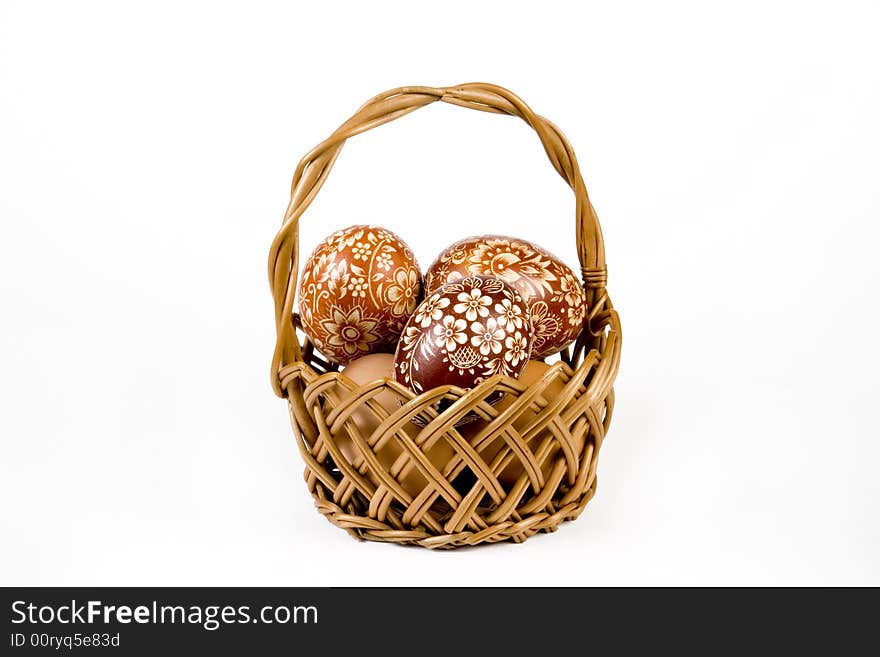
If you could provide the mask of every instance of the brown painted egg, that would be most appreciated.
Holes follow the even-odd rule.
[[[303,330],[322,353],[337,363],[346,363],[358,357],[377,352],[392,352],[407,320],[417,305],[421,292],[421,273],[411,250],[397,235],[381,227],[357,225],[336,232],[321,242],[305,263],[299,287],[299,309]]]
[[[516,377],[527,363],[532,349],[532,330],[528,310],[522,297],[510,286],[499,278],[480,276],[468,276],[441,287],[422,302],[407,323],[398,345],[395,357],[396,380],[418,393],[445,384],[469,388],[494,375],[500,374]]]
[[[518,291],[528,304],[534,329],[533,357],[541,358],[560,351],[580,334],[586,313],[586,298],[583,287],[576,274],[558,258],[540,247],[523,240],[503,236],[489,235],[468,238],[455,243],[443,251],[427,271],[425,279],[425,290],[428,295],[442,285],[469,275],[483,275],[499,277]]]

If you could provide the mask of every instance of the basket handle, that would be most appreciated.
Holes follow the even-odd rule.
[[[554,168],[573,190],[576,201],[576,243],[584,284],[591,309],[603,299],[607,278],[604,248],[600,225],[591,204],[572,148],[566,138],[552,122],[536,114],[516,95],[504,88],[486,83],[469,83],[446,88],[416,86],[396,88],[376,96],[363,105],[328,138],[306,154],[298,164],[292,180],[290,200],[283,219],[283,223],[271,246],[268,263],[270,284],[275,306],[277,341],[272,364],[272,381],[276,394],[286,396],[277,376],[281,368],[295,360],[303,359],[293,320],[293,306],[296,292],[299,261],[298,222],[321,188],[347,139],[394,120],[429,104],[440,101],[476,110],[517,116],[531,126],[538,135]]]

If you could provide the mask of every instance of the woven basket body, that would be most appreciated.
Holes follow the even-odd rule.
[[[597,457],[610,421],[614,402],[612,386],[618,369],[621,342],[619,319],[607,295],[604,247],[598,220],[591,205],[573,151],[561,132],[509,91],[490,84],[472,83],[448,88],[408,87],[391,90],[370,100],[328,138],[304,157],[294,173],[290,202],[269,255],[269,277],[275,304],[277,343],[272,365],[272,382],[277,395],[286,398],[300,453],[306,464],[305,480],[320,513],[358,538],[444,548],[510,540],[520,542],[540,531],[549,532],[580,514],[595,492]],[[510,377],[496,376],[468,390],[443,385],[419,395],[393,381],[382,380],[359,387],[321,357],[301,331],[294,307],[299,265],[298,222],[321,187],[347,139],[437,101],[521,118],[536,131],[553,166],[575,193],[575,236],[589,311],[580,336],[539,380],[527,386]],[[375,398],[385,392],[399,399],[399,409],[389,413]],[[499,474],[518,461],[520,476],[502,485]],[[443,465],[428,457],[441,441],[450,457]],[[368,414],[376,430],[365,436],[354,419]],[[512,401],[501,409],[492,403],[500,391]],[[468,418],[468,439],[463,436],[461,419]],[[380,458],[391,446],[395,459]]]

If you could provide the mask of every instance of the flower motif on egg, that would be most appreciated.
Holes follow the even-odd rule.
[[[392,351],[408,318],[418,303],[422,290],[420,271],[410,248],[390,231],[378,227],[358,225],[337,231],[320,243],[304,265],[298,290],[299,312],[303,329],[314,345],[333,361],[344,364],[357,357],[381,351]]]
[[[354,260],[361,260],[365,262],[368,260],[372,252],[372,245],[367,241],[365,242],[357,242],[351,249]]]
[[[510,332],[523,327],[523,309],[514,303],[509,299],[503,299],[500,303],[495,305],[495,311],[501,316],[504,327],[507,332]]]
[[[380,337],[376,330],[379,323],[378,319],[363,317],[361,308],[356,307],[347,312],[337,307],[331,307],[331,319],[322,321],[321,326],[329,336],[325,342],[332,347],[341,349],[349,358],[370,353],[372,345],[379,341]]]
[[[377,255],[376,262],[376,266],[377,268],[385,271],[389,271],[393,264],[393,259],[388,251],[384,251]]]
[[[464,319],[457,318],[453,315],[446,315],[441,324],[436,324],[433,331],[436,337],[436,346],[445,348],[447,353],[455,351],[458,345],[467,343],[468,335],[466,332],[467,324]]]
[[[467,320],[472,321],[477,319],[477,317],[486,317],[489,313],[488,306],[492,305],[492,300],[489,296],[484,294],[480,288],[474,287],[468,290],[459,293],[457,296],[458,303],[453,307],[454,312],[464,315]]]
[[[521,331],[517,330],[513,335],[508,335],[505,339],[506,352],[504,357],[514,368],[519,362],[528,360],[529,356],[529,342],[527,338]]]
[[[540,247],[522,240],[499,236],[481,236],[462,240],[448,247],[429,268],[425,278],[426,292],[431,293],[442,285],[459,281],[466,276],[490,276],[499,278],[512,287],[522,296],[529,310],[534,330],[533,357],[544,357],[559,351],[576,338],[582,329],[587,310],[585,292],[574,272],[560,260]]]
[[[417,269],[410,268],[398,268],[393,275],[393,282],[386,287],[385,297],[386,301],[392,304],[392,314],[399,317],[410,314],[415,307],[420,289],[420,275]]]
[[[497,326],[496,318],[488,318],[485,324],[474,322],[471,325],[471,330],[474,334],[471,338],[471,344],[481,352],[484,356],[490,353],[497,354],[501,351],[502,344],[505,338],[505,331]]]
[[[501,279],[481,276],[467,276],[441,287],[418,306],[406,325],[395,356],[395,375],[397,380],[419,393],[439,385],[450,384],[465,388],[471,387],[496,374],[516,377],[528,360],[532,345],[532,326],[526,305],[519,293]]]
[[[443,297],[436,293],[424,301],[417,309],[415,315],[415,321],[423,328],[428,326],[433,321],[440,320],[443,315],[443,311],[450,303],[450,299]]]

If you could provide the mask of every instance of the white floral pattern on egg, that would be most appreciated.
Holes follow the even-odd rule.
[[[386,351],[392,352],[407,320],[417,305],[422,289],[420,271],[411,250],[397,235],[383,228],[374,226],[356,225],[336,232],[320,243],[304,265],[298,291],[300,317],[304,331],[319,350],[334,362],[345,363],[367,354]]]
[[[418,306],[406,325],[395,355],[395,379],[419,393],[446,383],[468,389],[494,375],[518,376],[528,361],[532,349],[533,331],[527,306],[518,292],[498,277],[468,276],[443,286],[430,295]]]
[[[542,358],[560,351],[580,334],[587,313],[586,296],[582,285],[574,272],[558,258],[540,247],[520,239],[494,235],[487,235],[468,238],[455,243],[444,250],[426,272],[425,289],[427,295],[441,286],[470,275],[495,276],[512,286],[525,300],[529,307],[534,328],[534,342],[533,357]]]

